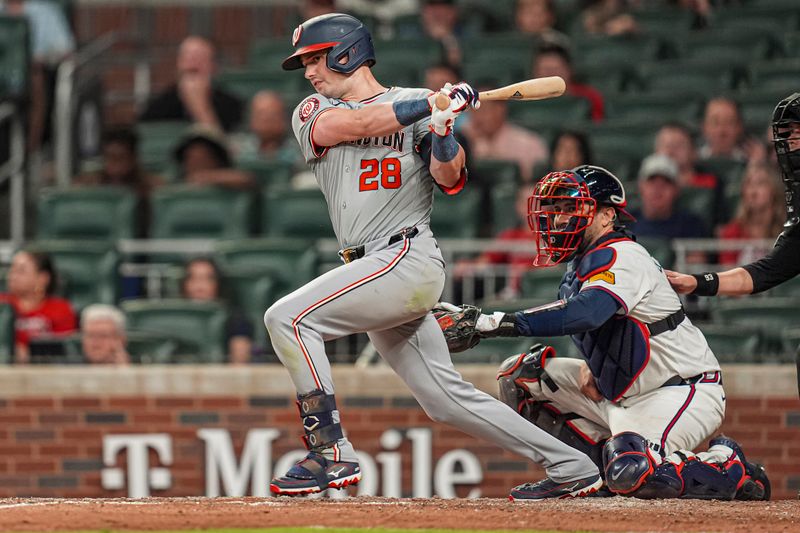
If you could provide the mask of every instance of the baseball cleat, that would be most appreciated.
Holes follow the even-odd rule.
[[[734,459],[740,460],[745,467],[747,477],[739,488],[734,498],[736,500],[745,500],[768,501],[771,497],[771,485],[766,473],[764,466],[758,463],[748,462],[739,444],[734,440],[724,435],[719,435],[709,441],[709,448],[718,445],[722,445],[732,449],[735,455]]]
[[[528,483],[515,487],[511,492],[509,496],[509,500],[514,501],[534,501],[548,499],[561,499],[583,497],[596,493],[603,485],[603,479],[598,475],[568,482],[560,483],[555,482],[548,478],[535,483]]]
[[[270,485],[270,490],[273,494],[295,496],[321,492],[330,488],[339,489],[352,485],[358,484],[361,479],[361,472],[358,463],[352,462],[338,462],[326,459],[322,454],[311,452],[303,459],[297,463],[283,476],[274,478]]]

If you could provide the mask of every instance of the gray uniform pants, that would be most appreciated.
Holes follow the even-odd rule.
[[[324,350],[324,342],[353,333],[366,332],[382,357],[405,382],[426,413],[434,420],[449,424],[469,434],[486,440],[544,466],[549,477],[558,482],[569,481],[597,474],[597,468],[587,456],[563,443],[525,420],[507,406],[464,380],[454,367],[441,330],[429,310],[436,304],[444,284],[443,260],[429,228],[421,227],[418,236],[389,245],[387,238],[367,245],[364,257],[326,273],[278,301],[266,311],[265,320],[275,351],[288,370],[300,395],[319,388],[329,394],[334,394],[330,365]],[[328,453],[333,460],[356,461],[355,451],[347,439],[341,439]]]

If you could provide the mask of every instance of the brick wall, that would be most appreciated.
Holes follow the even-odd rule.
[[[0,410],[0,496],[126,496],[126,490],[107,491],[101,486],[104,435],[169,433],[174,461],[168,465],[173,480],[168,490],[153,490],[152,495],[205,495],[205,445],[196,432],[202,428],[223,428],[229,431],[238,460],[248,431],[253,428],[274,428],[281,432],[272,444],[272,462],[291,450],[299,450],[300,429],[295,406],[290,403],[291,387],[282,368],[181,368],[152,367],[124,369],[66,368],[10,369],[0,379],[0,390],[5,391]],[[433,465],[447,452],[454,449],[466,449],[478,458],[484,475],[479,487],[483,496],[502,497],[515,484],[540,478],[543,472],[515,456],[444,426],[431,422],[388,369],[355,370],[345,367],[336,369],[335,376],[344,425],[357,448],[374,456],[386,451],[378,440],[386,430],[431,427]],[[722,430],[741,442],[750,460],[764,461],[773,481],[773,493],[776,498],[796,497],[800,484],[800,399],[787,393],[792,380],[783,379],[759,397],[736,394],[736,379],[730,379],[734,385],[728,393],[728,416]],[[412,441],[405,439],[395,451],[401,453],[403,495],[411,495]],[[465,376],[485,391],[493,391],[492,368],[470,367]],[[125,467],[127,458],[124,451],[113,457],[110,466]],[[790,367],[773,367],[775,375],[794,377]],[[725,373],[730,378],[741,372],[752,384],[752,372],[734,370]],[[150,466],[161,466],[159,457],[150,450]],[[457,495],[464,496],[476,485],[458,487]]]

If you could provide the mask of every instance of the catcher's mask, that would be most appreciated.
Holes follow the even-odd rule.
[[[625,210],[627,203],[624,189],[618,178],[604,168],[590,165],[583,165],[568,171],[553,172],[545,176],[536,186],[529,200],[528,211],[528,219],[529,225],[535,236],[538,253],[534,262],[534,266],[553,266],[572,258],[584,242],[585,231],[592,223],[599,206],[613,207],[616,213],[615,227],[620,227],[627,221],[635,221],[634,217]]]

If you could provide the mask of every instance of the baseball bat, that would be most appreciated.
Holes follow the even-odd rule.
[[[552,76],[540,78],[530,79],[495,89],[479,92],[480,101],[501,100],[539,100],[557,97],[563,94],[566,88],[565,80],[558,76]],[[438,109],[443,110],[449,106],[450,99],[446,94],[439,92],[436,97],[435,103]]]

